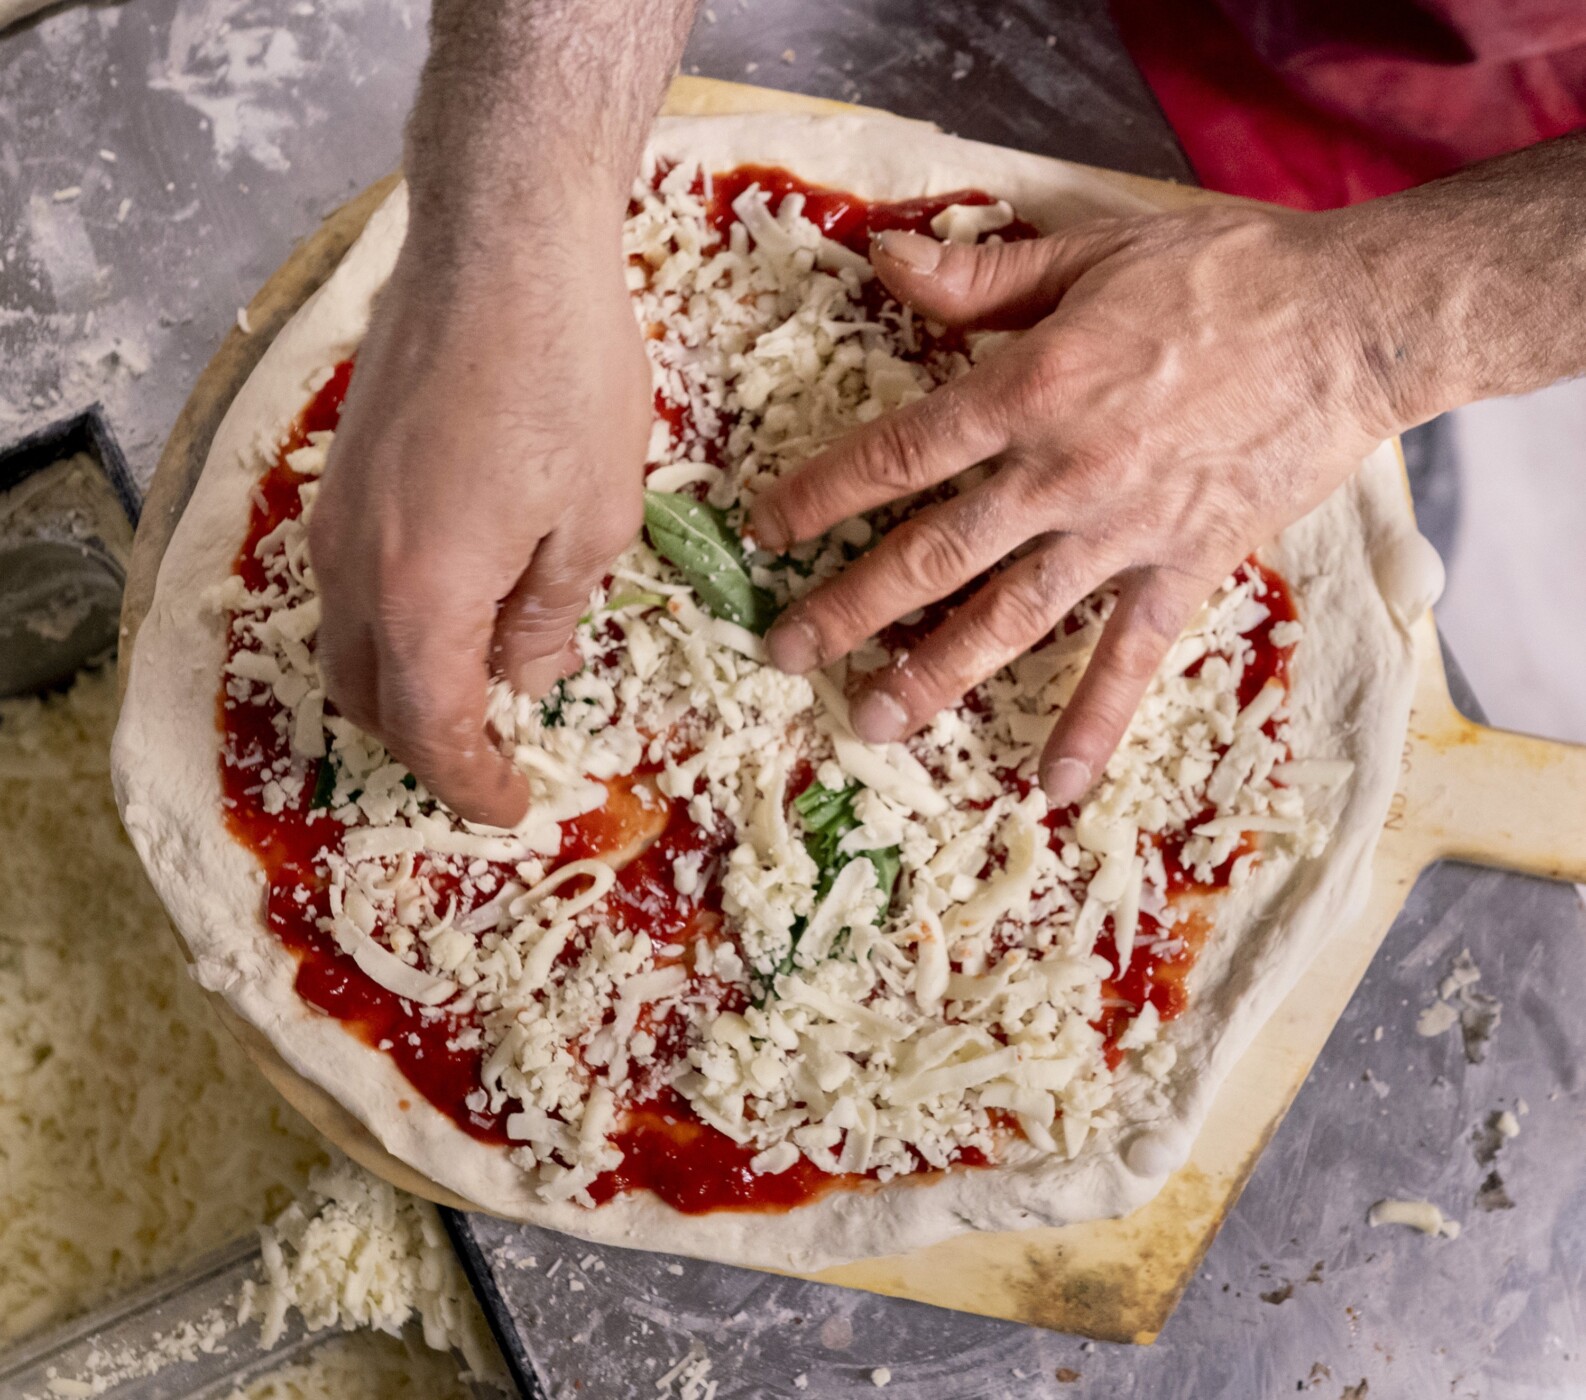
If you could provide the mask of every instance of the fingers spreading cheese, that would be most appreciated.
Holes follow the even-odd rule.
[[[1251,563],[1224,582],[1160,669],[1127,738],[1083,809],[1052,812],[1034,779],[1041,749],[1114,605],[1109,593],[1086,599],[1053,635],[906,744],[865,745],[850,730],[843,694],[849,673],[899,661],[909,637],[883,634],[828,671],[791,677],[770,666],[751,621],[796,599],[859,555],[887,522],[857,520],[782,559],[735,547],[731,531],[754,494],[836,436],[965,372],[981,344],[921,323],[878,291],[865,258],[805,217],[806,196],[746,185],[726,204],[699,170],[654,171],[636,192],[625,234],[636,313],[647,330],[660,403],[647,487],[671,496],[666,537],[635,542],[594,595],[576,638],[585,665],[543,704],[496,686],[489,719],[534,792],[529,818],[510,834],[460,823],[366,735],[326,709],[312,646],[319,613],[305,531],[330,434],[318,431],[285,459],[297,496],[252,551],[252,583],[239,572],[217,594],[233,635],[223,703],[270,714],[274,745],[228,747],[226,763],[248,765],[247,793],[265,818],[304,817],[324,837],[297,900],[346,958],[480,1067],[464,1107],[479,1122],[502,1121],[511,1154],[545,1199],[595,1203],[623,1158],[623,1125],[634,1110],[664,1101],[732,1142],[762,1176],[808,1164],[821,1173],[887,1179],[962,1162],[1076,1155],[1114,1117],[1118,1075],[1170,1076],[1175,1049],[1162,1031],[1221,892],[1241,885],[1261,859],[1294,859],[1326,843],[1304,793],[1344,781],[1348,765],[1288,750],[1286,668],[1304,664],[1303,634],[1280,580]]]

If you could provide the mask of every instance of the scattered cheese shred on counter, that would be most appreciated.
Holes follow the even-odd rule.
[[[1429,1235],[1436,1235],[1451,1239],[1457,1238],[1461,1230],[1460,1222],[1444,1217],[1438,1205],[1422,1200],[1385,1199],[1375,1203],[1368,1212],[1368,1224],[1374,1228],[1386,1225],[1405,1225]]]
[[[245,1285],[240,1320],[259,1322],[265,1346],[271,1345],[284,1331],[289,1311],[298,1311],[309,1330],[370,1328],[397,1336],[414,1316],[421,1322],[425,1343],[440,1351],[460,1350],[473,1373],[487,1377],[500,1371],[500,1361],[433,1206],[398,1190],[342,1158],[312,1173],[309,1200],[294,1203],[261,1232],[265,1276],[259,1284]]]
[[[710,1377],[712,1362],[699,1340],[691,1339],[689,1352],[655,1381],[655,1391],[676,1400],[715,1400],[719,1382]]]

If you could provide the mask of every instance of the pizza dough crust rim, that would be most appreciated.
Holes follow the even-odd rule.
[[[399,188],[377,212],[340,267],[288,323],[230,406],[165,557],[135,650],[113,750],[113,777],[124,822],[190,954],[196,978],[265,1034],[288,1065],[340,1101],[395,1155],[435,1182],[492,1212],[602,1243],[656,1249],[741,1265],[811,1271],[857,1258],[905,1252],[967,1230],[1008,1230],[1123,1215],[1148,1201],[1184,1161],[1219,1084],[1334,930],[1359,915],[1369,890],[1372,855],[1394,790],[1414,680],[1413,648],[1401,615],[1410,600],[1385,595],[1378,583],[1419,541],[1392,445],[1379,448],[1350,483],[1261,555],[1290,581],[1306,626],[1290,698],[1297,755],[1351,758],[1354,775],[1332,798],[1338,818],[1327,852],[1309,861],[1270,858],[1220,909],[1218,933],[1196,962],[1189,1009],[1162,1029],[1179,1054],[1162,1092],[1140,1072],[1120,1073],[1115,1100],[1122,1125],[1090,1141],[1075,1162],[1036,1161],[897,1182],[875,1191],[838,1190],[794,1212],[681,1214],[646,1192],[621,1197],[596,1210],[541,1202],[503,1151],[471,1139],[417,1093],[391,1060],[300,1001],[293,988],[296,962],[261,920],[262,874],[253,855],[231,837],[221,817],[216,700],[226,627],[207,595],[230,571],[248,524],[247,496],[310,395],[309,379],[356,350],[406,230],[405,191]],[[973,186],[1010,200],[1024,219],[1049,232],[1101,214],[1148,212],[1153,205],[1081,169],[882,117],[771,115],[661,119],[650,142],[653,155],[725,170],[741,164],[785,165],[804,178],[877,200],[912,198]]]

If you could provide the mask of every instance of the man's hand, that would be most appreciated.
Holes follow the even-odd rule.
[[[651,376],[624,284],[618,234],[610,229],[580,249],[542,247],[527,285],[511,282],[510,260],[483,264],[458,281],[437,277],[420,244],[409,242],[364,343],[311,525],[311,554],[325,608],[317,649],[330,693],[343,713],[381,740],[461,816],[506,827],[523,816],[527,786],[485,732],[486,687],[493,669],[524,693],[540,697],[575,663],[565,647],[607,565],[639,529],[642,466],[651,416]]]
[[[849,516],[934,486],[980,461],[994,464],[985,482],[916,514],[842,574],[788,610],[768,638],[775,663],[795,672],[827,664],[905,613],[949,594],[1016,554],[909,655],[869,677],[851,712],[857,733],[874,743],[900,739],[1043,638],[1077,601],[1111,579],[1121,588],[1117,607],[1041,761],[1041,781],[1055,803],[1073,802],[1092,784],[1120,740],[1158,664],[1205,597],[1248,553],[1324,498],[1395,424],[1361,348],[1364,308],[1339,291],[1350,273],[1321,219],[1266,211],[1207,209],[1181,214],[1103,221],[1040,240],[966,247],[903,232],[882,235],[873,258],[885,285],[924,315],[950,325],[1029,329],[964,376],[915,404],[860,429],[760,497],[753,510],[755,536],[770,548],[807,540]]]
[[[1321,501],[1380,439],[1464,402],[1532,389],[1586,371],[1586,132],[1497,159],[1414,190],[1333,213],[1305,215],[1238,206],[1101,222],[1038,241],[963,249],[902,232],[884,235],[873,259],[884,282],[902,300],[946,324],[1030,329],[1024,337],[930,397],[867,425],[764,494],[753,506],[754,535],[773,549],[818,535],[843,518],[935,485],[979,461],[994,467],[984,484],[923,511],[785,614],[767,639],[776,665],[795,672],[827,664],[905,612],[944,596],[1015,556],[909,656],[867,679],[851,710],[855,729],[872,742],[901,737],[1043,638],[1073,604],[1108,579],[1120,584],[1119,603],[1041,761],[1041,782],[1056,803],[1075,801],[1103,771],[1163,655],[1199,604],[1241,558]]]
[[[574,666],[570,635],[605,567],[639,528],[642,472],[653,401],[651,375],[625,285],[620,229],[644,139],[681,51],[697,0],[435,0],[431,50],[407,133],[410,230],[391,282],[381,297],[362,350],[311,523],[310,550],[325,607],[317,645],[329,697],[343,713],[378,738],[462,818],[508,827],[524,816],[528,787],[485,729],[486,689],[493,670],[536,697]]]

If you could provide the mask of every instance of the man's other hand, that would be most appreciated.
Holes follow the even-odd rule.
[[[934,487],[979,462],[993,464],[985,481],[917,513],[846,570],[786,611],[767,639],[776,665],[797,673],[828,664],[899,617],[998,570],[907,657],[867,677],[851,711],[857,733],[873,743],[901,739],[1045,637],[1073,605],[1110,579],[1120,587],[1118,604],[1041,761],[1041,781],[1055,803],[1076,801],[1103,771],[1161,660],[1200,604],[1242,558],[1322,500],[1396,424],[1365,348],[1368,282],[1325,216],[1209,207],[1178,214],[1098,221],[1045,239],[966,247],[897,231],[880,237],[873,261],[888,289],[923,315],[946,325],[1025,330],[955,382],[852,433],[754,503],[753,532],[764,546],[780,549],[821,534],[843,519]]]

